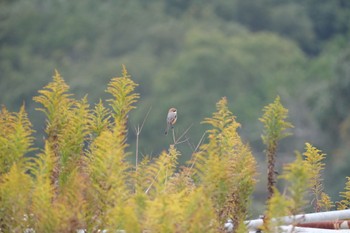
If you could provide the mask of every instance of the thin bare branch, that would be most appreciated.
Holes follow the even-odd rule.
[[[193,159],[193,155],[197,152],[199,148],[202,143],[206,133],[205,131],[202,136],[197,145],[192,154],[192,159],[193,161],[191,165],[190,170],[193,168],[196,161],[196,158]]]
[[[141,125],[141,126],[140,130],[141,128],[141,132],[143,128],[146,120],[147,119],[150,112],[152,108],[152,106],[150,106],[147,113],[146,114],[143,121]]]
[[[186,134],[190,129],[193,125],[193,122],[182,134],[180,137],[175,140],[174,141],[175,146],[177,143],[178,145],[178,143],[181,139],[181,138],[185,136]]]
[[[149,191],[153,185],[155,181],[158,177],[160,173],[161,170],[159,170],[157,174],[154,178],[152,182],[148,188],[146,189],[145,194],[148,194]]]
[[[188,140],[187,143],[190,148],[192,152],[193,153],[195,149],[194,145]]]
[[[136,139],[136,143],[135,160],[135,166],[136,172],[138,168],[139,152],[139,136],[142,131],[143,128],[145,123],[152,108],[152,106],[151,106],[145,116],[141,125],[142,126],[138,125],[139,126],[135,127]]]
[[[189,139],[187,136],[187,138],[183,140],[176,143],[176,145],[181,144],[190,140]]]

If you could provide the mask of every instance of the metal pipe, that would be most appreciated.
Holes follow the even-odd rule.
[[[306,223],[316,222],[329,221],[334,221],[344,219],[350,219],[350,209],[346,209],[348,210],[343,210],[324,212],[313,213],[307,214],[303,214],[291,216],[287,216],[275,219],[270,220],[272,221],[276,221],[282,225],[288,225]],[[249,231],[251,231],[258,230],[263,224],[263,219],[255,219],[257,220],[253,220],[245,221],[245,223]]]

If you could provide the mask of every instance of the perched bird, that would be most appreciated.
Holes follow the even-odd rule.
[[[166,136],[170,127],[173,128],[173,125],[176,123],[177,119],[177,110],[174,108],[170,108],[168,112],[167,118],[166,121],[167,119],[167,124],[165,132]]]

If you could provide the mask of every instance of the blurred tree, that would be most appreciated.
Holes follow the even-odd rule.
[[[316,140],[328,135],[326,124],[332,114],[323,110],[334,101],[330,89],[335,59],[348,43],[350,6],[347,0],[322,1],[308,0],[289,0],[283,1],[271,0],[253,1],[233,0],[201,1],[197,0],[117,1],[106,0],[97,2],[92,0],[61,1],[47,0],[0,1],[0,104],[6,103],[10,111],[17,110],[25,100],[27,110],[38,133],[42,132],[41,119],[34,110],[36,106],[31,100],[36,90],[48,82],[55,68],[59,69],[74,93],[79,98],[89,92],[88,103],[95,103],[106,95],[104,88],[112,76],[118,72],[121,64],[127,65],[130,73],[140,85],[137,90],[141,95],[140,107],[130,116],[130,128],[141,122],[147,111],[153,106],[141,137],[143,152],[152,153],[168,147],[169,139],[162,136],[166,112],[170,106],[179,106],[179,123],[175,129],[179,134],[194,122],[189,134],[192,144],[196,144],[205,130],[199,122],[213,111],[215,102],[226,94],[235,115],[242,124],[242,135],[252,142],[255,151],[261,150],[260,133],[253,128],[258,124],[259,109],[273,99],[279,93],[291,111],[291,121],[296,122],[296,136],[312,137]],[[316,126],[324,126],[325,134],[320,134]],[[185,148],[191,153],[188,144],[181,144]],[[331,135],[337,134],[337,128]]]
[[[159,133],[163,127],[167,109],[172,106],[178,107],[179,123],[175,128],[182,130],[194,123],[194,127],[190,130],[192,143],[196,143],[204,131],[203,127],[198,125],[199,121],[213,111],[213,101],[223,96],[227,96],[232,102],[232,106],[242,124],[243,135],[249,135],[250,142],[260,142],[260,133],[253,130],[258,124],[257,119],[260,113],[256,109],[260,108],[269,100],[278,94],[295,97],[299,94],[300,86],[305,78],[303,74],[307,60],[295,44],[268,33],[260,33],[256,34],[244,32],[238,26],[230,32],[220,30],[218,26],[210,30],[198,26],[188,31],[184,40],[184,48],[169,67],[161,68],[154,80],[154,85],[152,90],[155,96],[151,101],[153,106],[151,115],[145,128],[146,134],[145,145],[159,138],[158,133],[154,133],[154,128]],[[147,108],[142,110],[143,113],[147,112]]]
[[[350,70],[349,66],[350,60],[350,50],[347,48],[337,60],[334,68],[331,82],[327,93],[330,99],[328,106],[325,107],[323,114],[319,116],[320,122],[323,127],[323,129],[329,132],[335,143],[339,141],[339,130],[342,123],[347,121],[346,120],[350,113],[350,105],[349,101],[350,97]]]
[[[277,32],[283,36],[293,40],[297,42],[306,52],[311,52],[316,49],[315,44],[315,39],[313,27],[313,23],[309,17],[307,12],[305,8],[302,4],[298,4],[293,2],[286,4],[280,4],[274,7],[271,11],[269,18],[269,24],[266,26],[271,30]]]

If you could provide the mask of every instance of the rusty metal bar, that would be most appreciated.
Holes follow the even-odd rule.
[[[344,220],[346,221],[338,220],[336,221],[328,221],[320,222],[304,223],[296,224],[296,226],[301,227],[317,228],[326,229],[350,229],[350,221]]]

